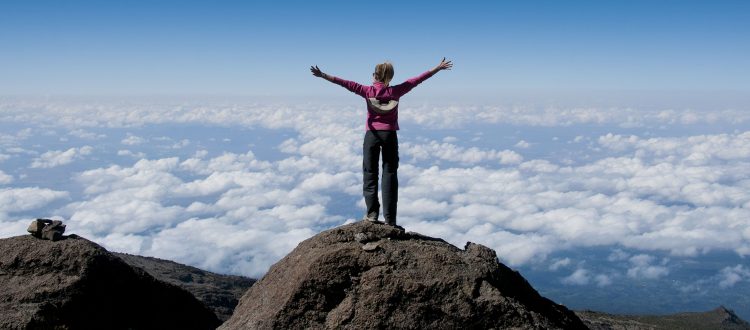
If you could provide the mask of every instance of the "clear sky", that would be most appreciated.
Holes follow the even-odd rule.
[[[72,1],[3,0],[0,4],[0,94],[189,94],[304,95],[341,92],[312,80],[307,69],[317,63],[325,72],[366,83],[375,63],[390,59],[396,66],[396,80],[403,80],[430,68],[445,55],[456,63],[450,78],[433,81],[431,92],[490,93],[500,90],[749,90],[750,82],[750,1],[385,1]]]

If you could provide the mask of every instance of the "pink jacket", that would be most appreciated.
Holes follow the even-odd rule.
[[[365,86],[352,81],[345,80],[337,77],[333,77],[333,82],[366,99],[368,113],[366,125],[366,130],[398,130],[398,105],[400,97],[404,95],[419,84],[434,74],[428,71],[416,77],[407,80],[399,85],[391,86],[387,86],[380,82],[376,82],[371,86]]]

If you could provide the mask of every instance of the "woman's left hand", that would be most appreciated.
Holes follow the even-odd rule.
[[[440,63],[435,67],[436,71],[443,70],[450,70],[452,67],[453,66],[452,61],[448,60],[447,62],[445,56]]]

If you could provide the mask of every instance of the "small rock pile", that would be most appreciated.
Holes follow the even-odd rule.
[[[37,219],[32,221],[27,230],[32,236],[43,239],[54,241],[60,240],[63,236],[66,227],[61,220]]]

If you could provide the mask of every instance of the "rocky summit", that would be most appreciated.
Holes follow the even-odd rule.
[[[221,323],[214,313],[188,292],[178,287],[158,280],[141,269],[129,265],[97,244],[75,235],[63,237],[56,241],[44,240],[29,235],[0,239],[0,329],[209,329],[213,329]]]
[[[586,329],[585,325],[572,311],[539,295],[519,273],[508,268],[498,261],[495,251],[479,244],[467,243],[463,250],[442,240],[405,231],[401,228],[378,223],[358,222],[323,232],[301,243],[289,254],[277,263],[244,294],[232,316],[220,329],[506,329]]]

